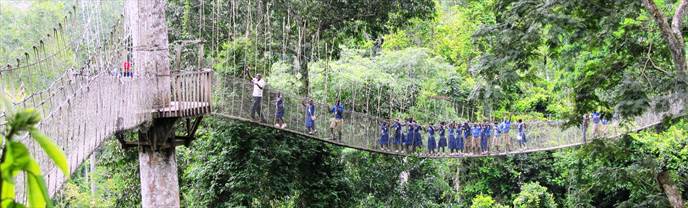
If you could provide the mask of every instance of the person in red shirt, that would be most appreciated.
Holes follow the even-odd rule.
[[[123,64],[123,76],[125,77],[129,77],[133,76],[133,73],[131,71],[131,65],[128,60],[125,60]]]

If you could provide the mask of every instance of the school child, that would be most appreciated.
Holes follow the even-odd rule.
[[[380,126],[380,129],[381,133],[379,142],[381,149],[385,150],[385,147],[388,147],[389,134],[388,131],[388,125],[387,121],[383,121]]]
[[[423,139],[421,133],[419,132],[423,129],[422,128],[419,123],[414,123],[415,127],[416,125],[415,132],[415,143],[414,148],[422,149],[423,144],[422,139]],[[415,152],[415,149],[414,150]]]
[[[502,131],[506,148],[507,151],[511,151],[512,142],[509,134],[511,126],[511,121],[509,120],[504,120],[502,123]]]
[[[459,152],[463,153],[465,144],[465,140],[466,136],[465,137],[463,132],[465,128],[461,127],[461,124],[458,124],[456,130],[456,148],[457,152]]]
[[[602,136],[606,136],[607,134],[607,126],[609,123],[609,122],[606,118],[602,118],[601,121],[600,132],[604,135]]]
[[[415,127],[412,119],[409,118],[407,122],[407,127],[408,125],[407,131],[405,144],[405,148],[406,152],[409,152],[415,141]],[[415,148],[412,149],[415,150]]]
[[[491,130],[492,132],[491,125],[487,122],[483,124],[482,135],[481,142],[481,146],[482,154],[487,154],[489,151],[488,140],[491,136]]]
[[[341,141],[342,134],[343,118],[343,114],[345,110],[344,105],[339,101],[341,100],[337,100],[335,104],[330,110],[330,112],[334,114],[334,117],[330,119],[330,131],[331,137],[334,141],[335,140]]]
[[[481,126],[478,124],[474,124],[473,129],[472,127],[471,147],[473,153],[475,153],[478,151],[477,149],[482,131]]]
[[[471,152],[472,144],[472,140],[470,136],[471,136],[472,131],[471,126],[467,123],[469,122],[465,122],[463,127],[464,143],[465,143],[464,152]]]
[[[439,135],[438,148],[439,152],[444,153],[445,149],[447,146],[447,138],[444,136],[446,135],[445,132],[446,129],[445,122],[441,122],[439,128]]]
[[[587,143],[587,131],[589,123],[589,118],[588,114],[584,114],[583,117],[582,123],[581,125],[583,144]]]
[[[455,152],[457,148],[457,141],[455,136],[456,126],[454,122],[453,121],[450,125],[449,123],[448,134],[449,142],[448,147],[450,151],[450,153],[455,153]]]
[[[315,124],[316,115],[316,111],[314,103],[312,99],[308,100],[308,104],[302,103],[306,108],[306,112],[305,125],[309,134],[312,135],[316,133]]]
[[[518,134],[518,140],[521,147],[521,148],[525,147],[527,140],[525,131],[526,127],[525,123],[522,122],[522,119],[519,119],[517,124]]]
[[[600,118],[601,116],[599,112],[593,112],[592,115],[593,127],[592,125],[593,131],[593,137],[595,137],[597,136],[599,132],[599,128]]]
[[[393,129],[394,127],[394,140],[393,142],[394,148],[396,151],[400,151],[401,149],[403,135],[402,130],[402,125],[399,119],[396,119],[392,127]]]
[[[282,94],[278,92],[277,94],[277,98],[275,102],[275,108],[276,106],[275,115],[275,126],[279,128],[285,128],[286,126],[286,124],[283,119],[284,115],[284,107],[283,98]]]
[[[499,140],[501,140],[501,137],[502,131],[499,123],[495,122],[494,125],[494,137],[492,137],[493,145],[494,146],[496,151],[499,152],[503,143],[504,142]]]
[[[427,152],[432,155],[435,151],[436,144],[434,134],[435,136],[435,129],[433,126],[433,124],[429,124],[431,125],[428,125],[427,130],[429,136],[428,138],[428,142],[427,146],[428,148]]]

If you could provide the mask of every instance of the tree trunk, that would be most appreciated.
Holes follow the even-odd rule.
[[[299,67],[299,72],[301,76],[302,87],[300,91],[301,95],[308,96],[309,94],[309,77],[308,60],[305,52],[306,52],[307,48],[306,47],[302,45],[301,48],[301,53],[297,55]]]
[[[668,170],[664,170],[657,175],[657,179],[662,189],[667,196],[668,199],[673,208],[683,208],[684,206],[682,196],[678,188],[673,181]]]
[[[685,44],[680,30],[682,17],[683,17],[686,6],[688,6],[688,0],[681,0],[672,20],[672,25],[670,25],[666,18],[657,7],[653,0],[642,0],[643,5],[648,11],[660,29],[661,35],[665,40],[670,51],[675,68],[680,75],[684,75],[686,70],[686,61],[684,48]],[[682,79],[686,77],[678,77]]]

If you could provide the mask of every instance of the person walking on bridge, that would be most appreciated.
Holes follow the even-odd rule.
[[[283,119],[284,115],[284,103],[282,94],[278,92],[277,95],[277,97],[275,103],[275,126],[279,128],[284,128],[287,126],[286,125]]]
[[[330,121],[330,127],[331,139],[334,140],[341,141],[343,120],[344,106],[340,101],[339,99],[338,99],[335,104],[330,110],[330,112],[334,114],[334,116]]]
[[[262,114],[261,105],[263,94],[264,87],[266,86],[266,82],[259,73],[254,76],[256,77],[252,77],[249,72],[249,67],[246,67],[245,73],[251,78],[251,82],[253,85],[253,90],[252,95],[254,99],[254,101],[251,110],[251,119],[256,120],[255,114],[258,114],[261,123],[266,123],[266,121]]]
[[[316,111],[314,103],[312,99],[308,99],[308,103],[302,103],[303,106],[306,107],[306,112],[305,125],[308,132],[308,134],[312,135],[316,133],[315,127]]]

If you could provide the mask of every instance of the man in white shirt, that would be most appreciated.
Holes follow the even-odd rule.
[[[260,118],[260,122],[265,123],[266,121],[263,116],[261,110],[261,102],[263,94],[264,87],[266,86],[266,82],[262,77],[260,74],[256,74],[256,76],[255,77],[251,77],[251,81],[253,85],[253,90],[252,95],[254,99],[253,105],[251,111],[251,119],[256,120],[255,116],[256,112]],[[247,70],[247,75],[248,73],[248,68]],[[250,78],[250,73],[249,76]]]

